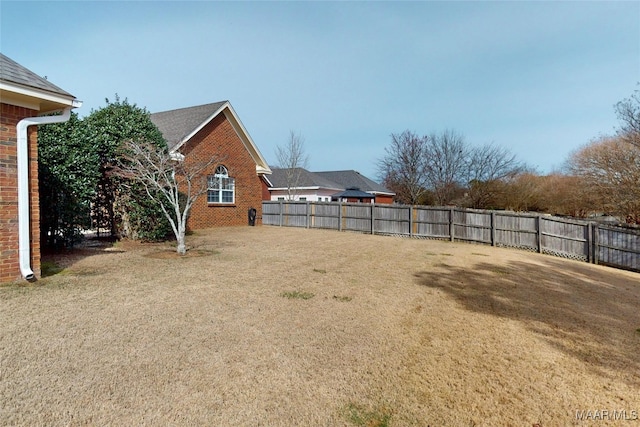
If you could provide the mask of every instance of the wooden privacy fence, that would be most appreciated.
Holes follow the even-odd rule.
[[[342,231],[354,231],[366,233],[482,243],[496,246],[517,248],[594,263],[598,263],[631,270],[640,271],[640,231],[600,225],[596,223],[538,214],[477,210],[450,207],[362,204],[356,203],[296,202],[263,202],[262,224],[267,225],[332,229]]]

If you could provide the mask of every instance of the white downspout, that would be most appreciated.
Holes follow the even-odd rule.
[[[29,188],[29,163],[27,129],[29,126],[65,122],[69,120],[72,107],[68,107],[63,110],[62,115],[25,118],[18,122],[16,127],[17,131],[17,157],[18,191],[19,255],[19,262],[21,273],[26,280],[31,281],[36,278],[32,270],[30,260],[30,211]]]

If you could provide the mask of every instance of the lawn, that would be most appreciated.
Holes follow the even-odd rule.
[[[0,425],[359,426],[506,426],[633,425],[640,423],[594,419],[602,409],[630,419],[640,411],[640,274],[526,252],[469,244],[264,226],[205,230],[188,237],[190,256],[175,258],[168,244],[143,244],[127,242],[96,246],[44,259],[48,276],[35,283],[0,286]],[[577,421],[577,411],[591,411],[592,420]]]

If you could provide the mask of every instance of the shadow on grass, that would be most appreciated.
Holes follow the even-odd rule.
[[[112,254],[126,252],[117,247],[118,241],[113,238],[90,238],[85,239],[76,246],[69,248],[42,248],[41,259],[41,277],[44,278],[67,272],[68,267],[80,260],[91,256]]]
[[[442,290],[456,299],[466,310],[521,321],[531,330],[559,350],[586,363],[605,376],[603,369],[610,369],[621,373],[632,386],[640,386],[640,335],[636,330],[640,325],[640,273],[637,278],[615,274],[588,264],[552,259],[544,259],[542,265],[515,261],[500,266],[489,263],[479,263],[467,268],[439,264],[433,271],[421,271],[414,274],[419,285]]]

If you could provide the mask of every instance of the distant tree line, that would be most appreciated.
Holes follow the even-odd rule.
[[[640,92],[636,90],[632,96],[616,104],[615,109],[620,125],[615,135],[597,138],[571,153],[562,170],[546,175],[541,175],[506,149],[492,144],[477,147],[467,143],[462,135],[452,130],[426,135],[419,135],[408,130],[391,136],[391,141],[378,163],[378,168],[383,184],[396,193],[396,201],[400,203],[432,205],[455,205],[474,208],[541,212],[583,218],[593,215],[612,215],[629,224],[640,224]]]

